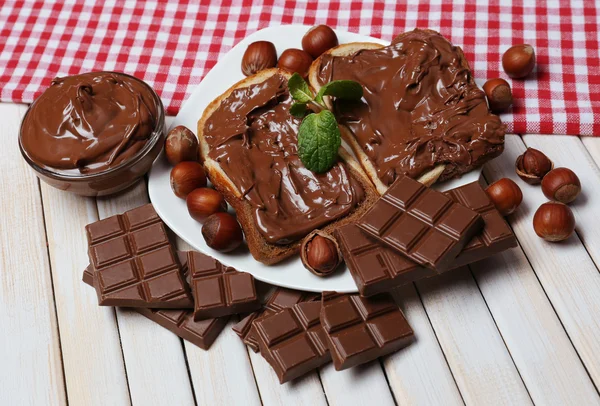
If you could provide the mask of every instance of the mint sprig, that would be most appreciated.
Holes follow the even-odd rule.
[[[338,150],[341,145],[341,138],[338,124],[332,112],[328,110],[324,110],[318,113],[312,114],[305,117],[299,128],[298,137],[298,153],[301,160],[306,167],[313,172],[322,173],[328,171],[334,164],[337,158]]]
[[[323,97],[328,96],[350,100],[360,100],[363,95],[363,88],[359,83],[349,80],[336,80],[323,85],[315,97],[308,83],[298,74],[294,73],[288,81],[288,89],[295,102],[290,109],[290,114],[303,120],[299,127],[298,138],[298,154],[305,167],[314,172],[321,173],[328,171],[336,162],[338,150],[341,145],[341,137],[338,124],[332,112],[327,109]]]

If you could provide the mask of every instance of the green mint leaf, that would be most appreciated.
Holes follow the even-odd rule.
[[[303,103],[307,103],[313,100],[314,95],[310,88],[308,84],[298,73],[294,73],[288,81],[288,88],[292,97],[296,102]]]
[[[351,80],[335,80],[337,81],[332,81],[321,87],[315,99],[318,103],[323,104],[323,96],[327,95],[342,99],[355,100],[360,100],[363,95],[363,88],[359,83]]]
[[[305,167],[313,172],[322,173],[328,171],[335,164],[341,142],[341,137],[338,125],[332,111],[324,110],[315,114],[311,114],[304,118],[299,128],[298,137],[298,153],[301,160]]]
[[[298,118],[303,118],[306,114],[307,112],[307,108],[306,103],[301,103],[295,102],[290,108],[290,114]]]

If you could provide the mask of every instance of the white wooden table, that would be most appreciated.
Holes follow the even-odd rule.
[[[406,349],[362,367],[336,373],[331,364],[295,382],[281,386],[263,357],[247,350],[228,325],[208,352],[197,348],[135,312],[98,306],[95,292],[80,281],[87,260],[84,225],[148,202],[146,186],[143,182],[123,194],[108,198],[81,198],[40,183],[19,154],[17,137],[20,121],[27,107],[23,105],[0,104],[0,226],[0,405],[56,405],[195,405],[327,405],[367,404],[382,405],[474,405],[513,404],[600,405],[600,274],[596,265],[600,259],[600,139],[559,136],[507,136],[505,153],[484,168],[487,181],[511,176],[524,190],[524,201],[518,213],[509,218],[521,246],[470,267],[400,289],[396,295],[417,335],[417,342]],[[514,161],[527,145],[543,150],[560,166],[569,166],[580,176],[584,192],[572,206],[577,220],[577,233],[562,244],[548,244],[537,237],[531,227],[533,212],[545,199],[539,187],[527,186],[514,175]]]

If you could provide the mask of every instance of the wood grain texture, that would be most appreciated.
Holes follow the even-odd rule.
[[[279,384],[278,378],[271,367],[260,354],[249,350],[248,352],[252,364],[253,370],[260,393],[261,399],[265,406],[278,405],[295,405],[314,406],[327,405],[327,401],[317,372],[311,372],[293,381],[283,384]]]
[[[424,305],[466,405],[518,404],[520,405],[533,404],[523,382],[520,377],[472,276],[468,268],[461,268],[417,283]]]
[[[600,399],[597,392],[541,286],[520,247],[507,252],[473,264],[471,268],[496,324],[522,378],[535,404],[576,405],[596,405],[600,403]]]
[[[501,158],[490,162],[483,171],[489,182],[504,177],[510,177],[518,183],[523,191],[524,201],[511,220],[511,224],[528,259],[547,296],[560,319],[569,337],[597,387],[600,381],[600,320],[597,316],[600,312],[600,274],[577,234],[562,243],[548,243],[538,237],[533,230],[532,221],[535,210],[547,200],[541,191],[540,187],[527,185],[516,176],[513,165],[506,164],[513,162],[526,149],[520,137],[508,135],[506,139],[506,149]],[[573,153],[570,137],[551,136],[551,143],[540,146],[544,136],[526,137],[528,142],[545,150],[556,163],[560,165],[563,158]],[[573,208],[578,222],[576,230],[588,230],[598,221],[597,206],[592,200],[584,198],[591,195],[594,186],[591,186]],[[588,161],[582,152],[575,158],[568,158],[570,167],[583,174],[583,164]],[[549,146],[553,143],[557,143],[558,149],[553,152]],[[597,247],[600,242],[588,241]]]
[[[0,167],[0,245],[2,252],[0,259],[0,320],[1,332],[0,337],[0,404],[6,405],[29,404],[66,404],[66,397],[52,282],[47,252],[42,205],[37,179],[20,155],[17,139],[21,118],[26,110],[26,106],[13,104],[0,104],[0,139],[4,147]]]
[[[184,340],[186,354],[196,398],[198,405],[260,405],[261,401],[246,347],[237,335],[230,329],[239,320],[234,316],[224,329],[208,351],[203,350]],[[179,238],[176,238],[178,249],[183,250],[189,250],[193,248]]]
[[[162,404],[193,405],[194,401],[191,384],[187,369],[181,340],[174,334],[132,310],[117,308],[117,317],[130,391],[133,405]],[[146,185],[143,180],[133,187],[122,193],[97,199],[98,213],[101,219],[117,214],[121,214],[126,211],[148,203]]]
[[[405,405],[464,405],[462,398],[421,301],[413,284],[396,289],[392,294],[399,304],[415,333],[416,342],[409,346],[382,359],[388,380],[398,404]]]
[[[86,224],[97,221],[96,199],[80,197],[43,184],[41,188],[44,201],[44,208],[48,239],[48,249],[51,261],[63,356],[69,404],[103,404],[128,405],[130,401],[126,375],[122,357],[120,339],[113,307],[99,307],[95,291],[81,281],[82,272],[89,263],[86,238],[84,228]]]

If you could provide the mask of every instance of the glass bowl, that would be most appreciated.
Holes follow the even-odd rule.
[[[155,99],[158,107],[158,113],[156,125],[148,140],[139,152],[116,166],[95,173],[83,174],[62,173],[58,170],[45,166],[38,165],[30,156],[23,146],[22,137],[23,122],[37,101],[31,104],[22,120],[19,132],[19,147],[23,157],[39,178],[48,184],[58,189],[85,196],[103,196],[119,192],[133,185],[149,171],[154,161],[163,148],[166,137],[166,129],[164,108],[160,98],[150,86],[138,78],[119,72],[109,72],[119,75],[124,75],[144,83],[151,91],[152,95]],[[97,73],[107,73],[105,72],[93,72]]]

